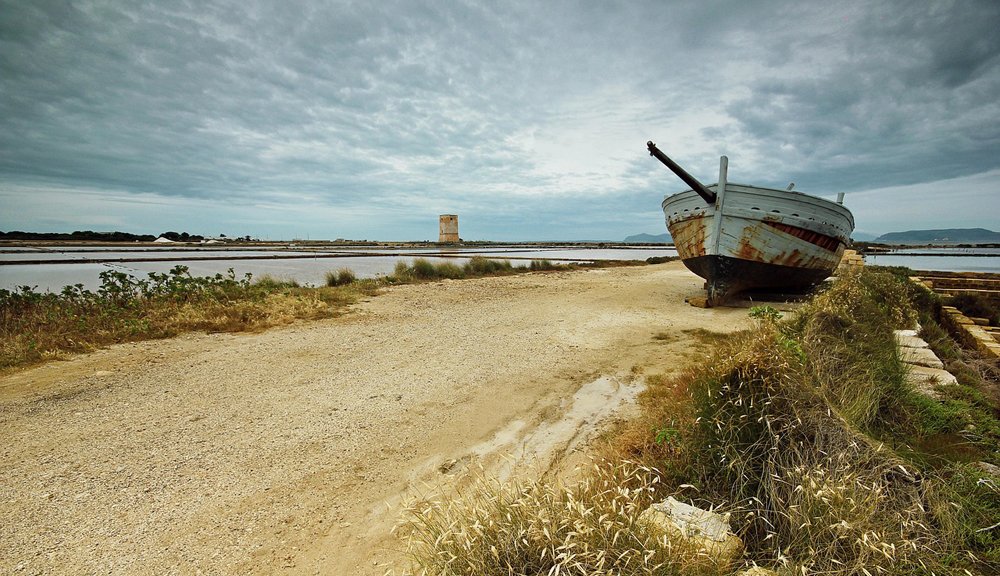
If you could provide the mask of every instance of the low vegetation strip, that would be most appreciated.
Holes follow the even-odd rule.
[[[39,293],[26,286],[14,291],[0,290],[0,369],[32,364],[70,352],[82,352],[113,343],[167,337],[191,330],[218,331],[250,330],[287,322],[297,318],[325,318],[372,288],[362,285],[337,289],[305,289],[294,284],[266,278],[254,283],[249,275],[239,280],[233,273],[211,277],[192,277],[184,266],[176,266],[168,274],[150,273],[148,279],[137,279],[122,272],[108,271],[101,273],[101,287],[95,291],[84,289],[83,285],[66,286],[61,293]]]
[[[756,328],[724,341],[711,339],[712,359],[676,379],[649,376],[640,417],[620,429],[602,463],[579,486],[565,487],[544,481],[505,485],[485,480],[475,489],[414,504],[404,527],[417,568],[429,574],[732,574],[754,565],[770,567],[784,574],[951,574],[994,573],[1000,565],[1000,480],[972,461],[1000,464],[999,404],[985,392],[997,385],[996,371],[967,371],[944,404],[917,394],[909,387],[892,330],[911,327],[919,317],[930,342],[936,334],[935,298],[893,274],[864,270],[846,274],[789,319],[767,307],[751,309]],[[732,528],[745,544],[744,555],[732,564],[705,556],[662,534],[650,533],[638,518],[647,505],[669,496],[729,515]],[[960,434],[961,446],[924,448]],[[952,347],[952,359],[964,354]]]
[[[147,279],[139,279],[121,272],[109,271],[100,274],[102,285],[95,291],[85,289],[82,284],[65,287],[60,293],[39,293],[27,285],[14,290],[0,290],[0,370],[29,365],[67,353],[87,351],[114,343],[169,337],[188,331],[231,332],[263,329],[301,319],[310,320],[334,316],[359,298],[376,294],[381,287],[414,282],[477,277],[536,271],[575,269],[582,266],[555,264],[546,260],[535,260],[524,266],[512,266],[509,261],[474,257],[460,266],[450,262],[435,264],[419,257],[410,264],[400,261],[393,274],[372,279],[360,279],[348,268],[327,273],[325,286],[313,287],[267,277],[255,280],[248,274],[238,279],[232,271],[212,277],[193,277],[185,266],[177,265],[168,273],[150,273]],[[594,265],[621,265],[617,262]]]

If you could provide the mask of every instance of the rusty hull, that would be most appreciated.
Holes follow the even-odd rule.
[[[709,205],[689,191],[669,197],[663,203],[665,217],[679,255],[690,270],[706,280],[709,305],[719,305],[736,293],[751,289],[801,289],[818,283],[831,274],[839,262],[853,226],[853,218],[845,208],[825,200],[797,193],[730,184],[722,209]]]

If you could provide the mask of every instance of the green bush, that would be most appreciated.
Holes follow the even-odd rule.
[[[545,259],[538,260],[532,260],[529,266],[530,270],[535,271],[544,271],[553,270],[558,268],[558,266],[554,264],[549,260]]]
[[[350,268],[341,268],[335,272],[333,271],[328,271],[325,275],[325,284],[330,287],[341,286],[351,284],[357,280],[355,273]]]
[[[673,261],[677,259],[676,257],[659,256],[650,257],[645,259],[646,263],[651,265],[665,263]]]
[[[438,279],[439,276],[435,265],[425,258],[415,258],[409,269],[412,277],[417,279],[426,280]]]
[[[464,271],[469,276],[485,276],[512,273],[514,270],[509,260],[494,260],[479,256],[473,256],[464,266]]]
[[[109,343],[171,336],[187,330],[238,331],[286,322],[295,317],[310,318],[323,317],[331,313],[328,305],[341,305],[355,297],[348,294],[334,295],[320,291],[303,289],[295,282],[264,277],[254,282],[249,274],[238,280],[231,268],[226,275],[220,274],[210,277],[192,277],[185,266],[176,266],[167,273],[150,273],[144,280],[114,270],[100,273],[101,286],[93,292],[79,284],[65,287],[59,294],[39,293],[26,286],[14,291],[0,290],[0,369],[42,361],[65,352],[84,352]]]

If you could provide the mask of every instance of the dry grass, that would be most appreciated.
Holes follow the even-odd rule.
[[[315,319],[333,316],[346,305],[376,289],[371,283],[357,282],[334,288],[304,288],[294,283],[265,278],[253,283],[249,276],[237,280],[233,274],[199,278],[190,276],[184,266],[178,266],[168,274],[151,274],[149,280],[138,280],[116,271],[102,273],[102,287],[94,293],[79,286],[68,286],[60,294],[38,293],[25,287],[15,292],[0,291],[0,369],[30,365],[71,352],[84,352],[112,343],[169,337],[187,331],[231,332],[261,329],[302,319]]]
[[[640,514],[653,502],[660,476],[655,470],[628,461],[615,464],[604,461],[595,463],[585,481],[569,486],[553,483],[520,480],[505,484],[481,476],[471,488],[450,497],[420,500],[409,505],[407,521],[398,528],[409,544],[409,551],[415,562],[415,572],[420,574],[493,576],[561,574],[572,575],[632,575],[723,574],[728,567],[716,565],[714,560],[656,531],[640,520]]]
[[[641,416],[620,428],[604,458],[622,465],[602,464],[578,487],[530,481],[504,485],[486,481],[454,500],[436,500],[411,509],[410,543],[417,565],[426,574],[670,574],[709,569],[733,574],[723,566],[707,567],[674,543],[652,540],[633,519],[651,502],[668,496],[730,513],[733,529],[747,546],[742,564],[768,566],[789,574],[952,574],[995,573],[1000,553],[996,522],[1000,520],[1000,494],[996,482],[973,466],[957,463],[935,469],[896,450],[901,434],[919,430],[926,424],[916,417],[891,329],[910,327],[915,316],[905,284],[887,274],[865,272],[845,276],[790,319],[755,309],[756,328],[723,340],[703,335],[717,349],[712,359],[676,378],[649,376],[647,391],[640,396]],[[608,558],[647,558],[648,562],[622,567],[606,563]]]

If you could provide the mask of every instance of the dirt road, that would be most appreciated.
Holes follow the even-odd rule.
[[[238,573],[379,574],[400,566],[402,555],[389,531],[399,516],[400,503],[416,489],[478,462],[495,474],[540,474],[566,461],[642,387],[636,373],[673,371],[692,357],[690,329],[733,330],[747,324],[745,309],[693,309],[682,300],[698,292],[702,282],[676,262],[663,265],[526,275],[397,287],[355,307],[343,317],[255,334],[201,335],[119,346],[0,378],[0,572],[20,574],[234,574]]]

